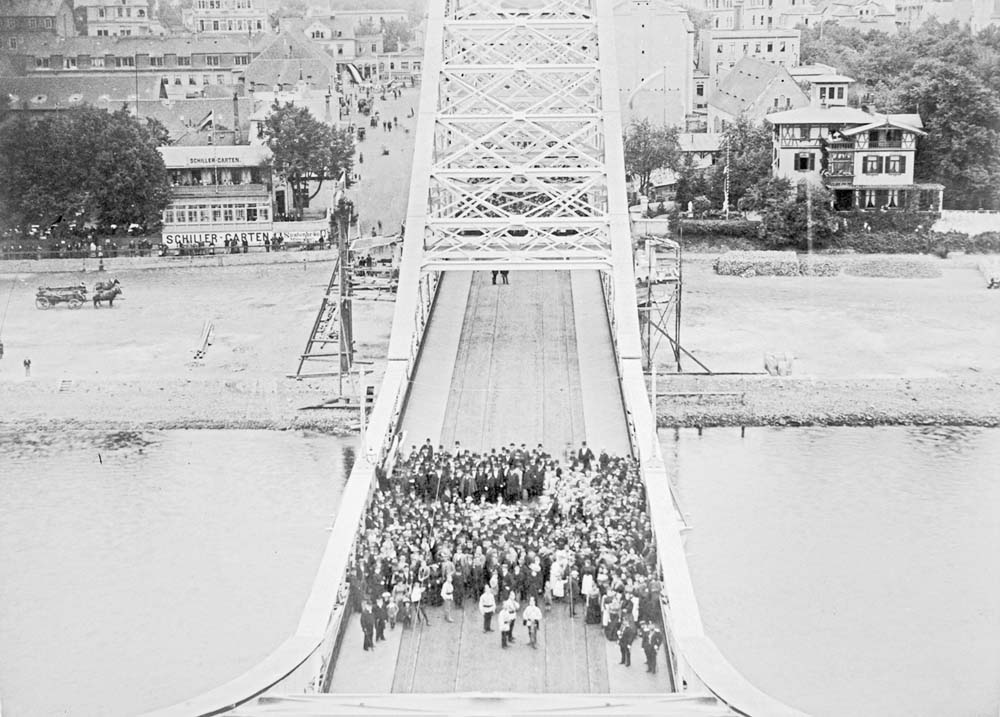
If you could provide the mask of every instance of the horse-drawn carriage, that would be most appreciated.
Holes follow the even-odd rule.
[[[87,287],[83,284],[60,287],[39,287],[36,293],[35,304],[37,308],[45,310],[64,302],[72,309],[79,309],[87,299]],[[100,282],[95,285],[92,301],[95,308],[100,307],[105,300],[112,308],[115,297],[123,293],[118,278],[105,282]]]
[[[36,307],[44,310],[61,303],[65,303],[72,309],[79,309],[86,300],[87,289],[84,284],[74,286],[58,287],[38,287],[35,300]]]

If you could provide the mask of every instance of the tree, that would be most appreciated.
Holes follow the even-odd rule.
[[[699,196],[703,196],[707,190],[707,183],[705,179],[705,170],[696,168],[692,154],[685,154],[677,171],[674,198],[675,205],[680,211],[685,211],[689,203]]]
[[[354,141],[352,132],[331,127],[315,119],[306,107],[296,107],[290,103],[280,106],[276,102],[264,123],[264,135],[272,154],[271,164],[274,170],[291,187],[296,217],[301,219],[303,210],[318,193],[326,180],[336,180],[343,172],[349,176],[353,168]],[[310,183],[315,183],[315,187],[310,194]]]
[[[15,113],[0,126],[0,213],[12,226],[37,224],[46,228],[66,216],[107,226],[113,224],[125,226],[134,223],[147,227],[157,225],[162,211],[169,200],[169,181],[162,158],[156,149],[157,141],[146,126],[123,109],[113,113],[91,107],[81,107],[41,119],[35,119],[22,112]]]
[[[634,120],[627,130],[624,142],[624,155],[626,172],[638,180],[640,193],[646,194],[650,187],[650,180],[653,172],[660,169],[678,169],[681,161],[681,153],[678,141],[678,128],[664,125],[654,126],[648,119]]]
[[[408,22],[404,21],[390,21],[383,23],[384,50],[387,52],[396,52],[402,50],[404,45],[410,42],[413,37],[413,32]]]
[[[919,181],[936,181],[946,185],[945,202],[952,207],[965,208],[996,207],[1000,198],[1000,105],[994,92],[966,68],[939,59],[922,59],[915,64],[906,80],[901,83],[889,100],[891,109],[900,112],[920,112],[927,135],[919,138],[914,177]]]
[[[762,212],[762,222],[765,233],[775,245],[782,245],[803,250],[824,248],[837,227],[837,220],[832,209],[833,198],[831,193],[820,184],[804,179],[791,191],[780,193],[782,185],[778,182],[771,187],[780,191],[768,197]],[[786,182],[783,187],[790,188]]]
[[[728,150],[729,200],[730,208],[734,208],[749,189],[770,178],[772,166],[772,131],[763,124],[755,124],[744,118],[740,118],[734,123],[728,125],[723,133],[721,148],[719,159],[708,174],[709,196],[715,206],[722,207],[725,196],[725,185]]]

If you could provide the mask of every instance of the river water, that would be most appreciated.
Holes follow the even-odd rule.
[[[0,690],[4,717],[129,715],[177,702],[223,683],[257,663],[294,631],[318,566],[353,456],[353,441],[296,432],[240,431],[162,431],[137,434],[58,433],[0,434]]]
[[[663,431],[660,439],[691,526],[687,543],[694,583],[707,631],[738,669],[762,689],[817,716],[996,716],[1000,698],[1000,518],[1000,430],[944,428],[786,429],[722,429]],[[138,434],[56,433],[0,434],[0,685],[4,717],[128,715],[173,703],[216,686],[251,667],[292,633],[310,588],[354,454],[353,441],[297,432],[237,431],[163,431]]]
[[[772,695],[817,716],[996,717],[1000,701],[1000,429],[883,427],[748,429],[744,439],[738,429],[664,430],[659,437],[691,529],[686,544],[694,585],[706,630],[733,664],[753,683]]]

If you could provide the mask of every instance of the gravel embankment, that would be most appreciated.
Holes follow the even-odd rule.
[[[940,424],[988,426],[1000,426],[1000,377],[974,374],[967,377],[889,377],[833,378],[748,376],[686,376],[661,379],[658,389],[659,426],[793,425],[917,425]]]

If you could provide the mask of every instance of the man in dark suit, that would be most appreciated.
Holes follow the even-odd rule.
[[[366,651],[374,648],[373,636],[374,632],[375,621],[370,604],[366,601],[362,607],[360,622],[364,637],[363,649]]]
[[[653,624],[649,622],[643,632],[642,646],[646,657],[647,668],[647,672],[655,674],[657,670],[657,658],[659,646],[662,644],[662,635],[659,629]]]
[[[620,664],[630,667],[631,661],[630,649],[636,635],[635,627],[631,620],[626,620],[623,624],[620,630],[618,643],[620,648],[621,658]]]
[[[372,613],[374,619],[375,641],[385,641],[384,631],[388,618],[388,611],[386,606],[382,597],[380,595],[376,600]]]
[[[591,470],[591,466],[595,458],[593,451],[587,445],[586,441],[583,441],[581,447],[578,452],[577,459],[582,464],[583,470],[588,472]]]

